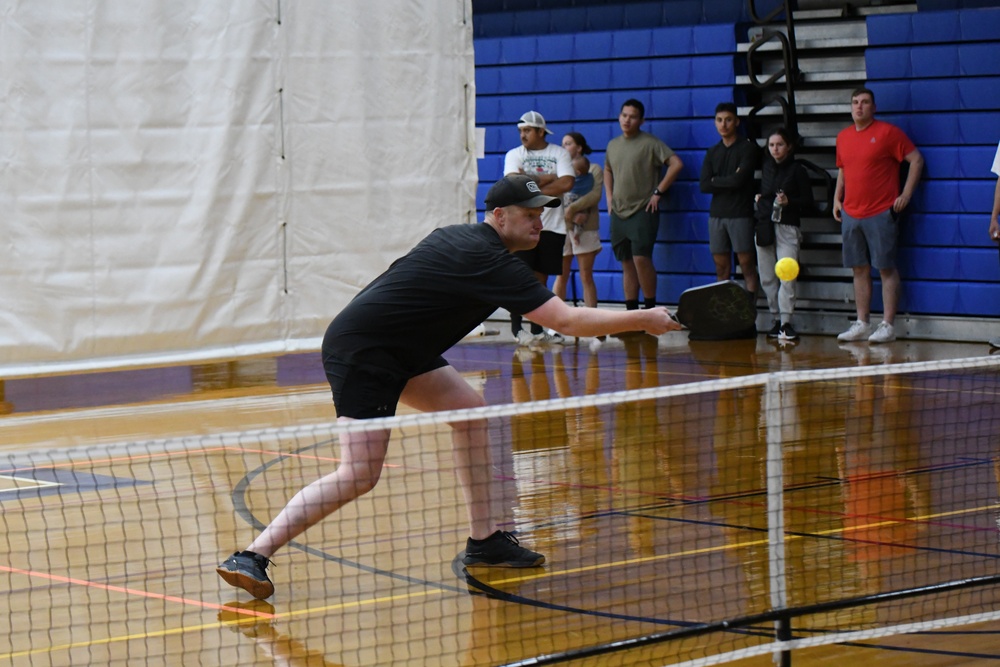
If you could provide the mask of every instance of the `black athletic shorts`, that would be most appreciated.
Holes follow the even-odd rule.
[[[337,416],[358,419],[367,419],[393,416],[400,397],[410,377],[414,377],[447,365],[446,361],[441,357],[437,357],[419,372],[411,375],[401,372],[392,371],[381,367],[355,363],[346,363],[334,357],[324,354],[324,370],[331,388]]]
[[[518,251],[512,254],[524,260],[533,271],[547,275],[560,275],[562,271],[562,260],[566,237],[565,234],[558,234],[554,232],[542,230],[539,241],[535,248],[530,250]]]

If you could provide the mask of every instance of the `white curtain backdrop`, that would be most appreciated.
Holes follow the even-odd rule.
[[[407,0],[241,0],[236,1],[10,0],[0,8],[0,281],[0,376],[316,348],[327,323],[360,288],[435,226],[475,220],[474,75],[470,0],[430,3]]]

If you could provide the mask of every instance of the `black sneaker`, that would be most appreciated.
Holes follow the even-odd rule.
[[[766,335],[771,338],[775,338],[779,337],[780,331],[782,326],[780,320],[774,320],[772,327],[768,330]]]
[[[470,537],[467,541],[467,545],[463,561],[466,566],[475,566],[508,567],[519,568],[540,566],[546,561],[544,556],[520,546],[518,540],[513,534],[503,531],[498,531],[483,540],[474,540]]]
[[[235,553],[218,566],[217,573],[230,585],[242,588],[256,598],[262,600],[271,596],[275,588],[266,573],[266,569],[270,562],[268,558],[250,551],[235,552]]]
[[[780,330],[778,336],[779,340],[795,340],[799,338],[798,333],[794,329],[790,323],[785,323],[780,326]]]

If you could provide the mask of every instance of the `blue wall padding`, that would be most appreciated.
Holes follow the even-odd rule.
[[[943,43],[973,41],[996,41],[1000,32],[1000,8],[979,9],[972,11],[923,11],[907,14],[877,15],[868,17],[867,22],[869,46]]]
[[[920,212],[907,215],[900,228],[900,246],[955,246],[965,248],[990,248],[996,255],[996,245],[988,236],[988,212],[978,212],[973,214],[957,213],[931,213]],[[996,277],[1000,280],[1000,268]]]

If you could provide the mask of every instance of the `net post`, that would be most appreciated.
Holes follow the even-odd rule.
[[[783,470],[782,437],[783,410],[780,374],[769,374],[764,386],[764,407],[767,441],[766,458],[768,534],[768,546],[771,606],[773,610],[787,609],[786,557],[784,536],[785,532],[785,523],[783,507]],[[775,634],[779,640],[791,639],[790,618],[785,617],[775,622]],[[791,657],[787,650],[774,655],[775,664],[790,665]]]

